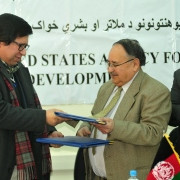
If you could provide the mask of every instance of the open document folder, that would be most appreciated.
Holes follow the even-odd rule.
[[[91,123],[93,123],[106,124],[106,123],[102,121],[98,121],[94,118],[85,117],[81,116],[74,115],[61,112],[55,112],[56,115],[64,118],[67,118],[80,121],[85,121]]]
[[[64,136],[66,137],[50,138],[37,138],[36,141],[41,143],[56,144],[70,146],[84,148],[86,148],[94,146],[98,146],[103,145],[112,144],[113,142],[108,140],[104,140],[92,138],[87,137],[71,136]]]

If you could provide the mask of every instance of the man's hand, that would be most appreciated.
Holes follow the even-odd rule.
[[[62,110],[54,109],[49,109],[51,110],[46,110],[46,123],[52,126],[55,126],[60,123],[70,120],[71,119],[59,117],[55,115],[55,112],[64,112]]]
[[[91,123],[93,125],[104,134],[106,134],[111,133],[114,127],[114,121],[112,119],[108,118],[103,117],[105,118],[100,118],[97,120],[105,122],[104,126],[103,124]]]
[[[61,132],[55,131],[51,133],[48,137],[49,138],[55,138],[60,137],[64,137],[64,136]],[[61,145],[55,144],[50,144],[51,147],[57,148],[61,147]]]
[[[76,135],[79,136],[83,137],[84,136],[90,136],[91,132],[87,126],[85,126],[80,129],[78,131]]]

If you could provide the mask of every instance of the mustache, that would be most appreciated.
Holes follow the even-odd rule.
[[[116,76],[118,74],[113,72],[112,72],[108,73],[111,75],[109,76]]]

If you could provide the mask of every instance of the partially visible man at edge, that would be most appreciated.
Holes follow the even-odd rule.
[[[87,180],[123,180],[128,179],[130,169],[137,169],[139,180],[145,180],[150,168],[164,133],[167,129],[167,125],[171,114],[171,106],[170,93],[167,87],[147,74],[142,71],[141,66],[145,65],[145,59],[146,59],[144,51],[137,40],[129,39],[123,39],[114,43],[109,53],[107,62],[108,72],[110,73],[111,79],[102,86],[99,91],[92,110],[92,115],[95,116],[106,107],[113,97],[116,91],[119,87],[123,87],[118,101],[114,107],[106,116],[99,119],[106,122],[107,125],[83,123],[77,133],[78,136],[86,136],[95,137],[101,139],[106,139],[114,141],[113,145],[101,146],[97,147],[94,155],[91,147],[84,150],[84,156],[86,169],[85,178]],[[97,132],[95,136],[94,135],[95,128],[97,128]]]
[[[37,143],[35,138],[42,137],[60,137],[64,136],[53,127],[57,124],[68,120],[68,119],[58,117],[53,113],[56,111],[62,111],[56,109],[46,110],[42,110],[38,97],[33,87],[28,69],[22,65],[21,60],[22,56],[25,56],[28,48],[28,39],[32,32],[31,26],[23,19],[12,14],[5,13],[0,15],[0,179],[3,180],[33,180],[50,180],[51,165],[51,158],[49,149],[49,145]],[[57,145],[51,145],[55,147]]]
[[[174,128],[170,134],[170,140],[172,141],[176,151],[179,155],[180,158],[180,69],[177,69],[174,73],[173,86],[172,84],[171,92],[172,110],[171,119],[170,117],[169,125],[172,126],[177,127],[175,128]]]

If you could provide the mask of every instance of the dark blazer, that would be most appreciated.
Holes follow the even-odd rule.
[[[138,173],[138,178],[141,180],[145,180],[157,151],[164,132],[166,131],[171,112],[171,108],[170,93],[167,87],[166,88],[163,84],[152,78],[141,70],[140,70],[127,91],[122,100],[115,114],[114,119],[115,126],[112,132],[108,135],[108,139],[114,141],[113,145],[105,146],[104,155],[106,171],[108,180],[123,180],[128,179],[129,171],[132,169],[136,169]],[[94,106],[92,110],[92,114],[95,114],[101,111],[105,105],[115,86],[110,80],[101,87],[98,93]],[[87,176],[86,179],[92,179],[91,170],[88,169],[86,173]],[[85,160],[88,160],[88,156],[85,156]],[[89,163],[85,162],[87,168]],[[83,124],[82,126],[89,124]]]
[[[170,120],[169,125],[174,126],[179,126],[180,124],[180,69],[179,69],[174,72],[174,77],[173,84],[171,90],[171,94],[172,108],[172,112]]]
[[[174,77],[173,84],[171,90],[171,94],[172,108],[172,112],[171,117],[169,123],[169,125],[174,126],[174,127],[179,126],[173,130],[170,134],[170,138],[174,145],[176,150],[180,156],[180,69],[179,69],[174,72]]]
[[[2,77],[2,75],[6,76],[9,80],[9,75],[0,60],[0,174],[1,180],[9,180],[14,167],[16,161],[15,158],[15,138],[14,136],[15,130],[24,131],[28,131],[30,139],[35,160],[38,174],[38,178],[43,180],[45,179],[41,176],[42,168],[42,155],[41,151],[42,147],[40,143],[36,143],[36,138],[41,136],[41,135],[44,130],[45,125],[46,121],[46,114],[45,110],[40,110],[36,108],[33,98],[33,88],[30,76],[28,69],[21,64],[20,69],[15,73],[18,77],[21,83],[27,104],[26,110],[21,107],[13,107],[11,103],[10,95],[9,91],[6,86]],[[56,128],[48,126],[48,131],[54,131]]]

